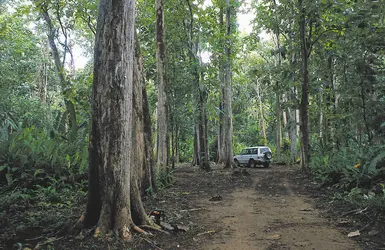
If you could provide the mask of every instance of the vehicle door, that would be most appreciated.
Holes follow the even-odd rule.
[[[244,148],[241,152],[238,160],[240,164],[245,164],[245,159],[247,156],[247,150],[245,149]]]
[[[243,158],[242,161],[243,159],[243,164],[248,164],[250,158],[251,150],[252,149],[246,149],[245,152],[244,156],[243,154]]]
[[[256,161],[258,161],[258,148],[254,148],[252,149],[251,150],[251,154],[249,158],[251,158],[255,160]]]

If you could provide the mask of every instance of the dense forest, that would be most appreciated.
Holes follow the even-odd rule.
[[[246,147],[264,145],[272,149],[274,166],[296,166],[311,177],[322,189],[333,190],[334,195],[359,207],[384,212],[385,202],[385,10],[383,1],[365,0],[262,0],[258,1],[216,0],[125,1],[47,0],[0,1],[0,183],[1,187],[0,214],[2,224],[0,241],[9,248],[21,249],[25,243],[23,232],[39,227],[42,234],[53,236],[57,231],[78,234],[91,227],[94,237],[114,231],[122,238],[131,239],[134,233],[144,234],[148,231],[162,231],[161,227],[150,219],[144,201],[173,185],[173,174],[180,164],[199,167],[200,171],[209,174],[214,165],[228,170],[238,168],[232,157]],[[27,213],[30,207],[40,207],[39,212]],[[14,210],[25,211],[12,216]]]

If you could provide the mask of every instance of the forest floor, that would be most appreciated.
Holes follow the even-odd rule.
[[[331,199],[332,193],[323,189],[295,167],[273,165],[269,168],[246,168],[224,169],[220,166],[213,166],[213,170],[207,174],[198,168],[185,165],[177,168],[173,175],[173,183],[154,197],[145,201],[145,207],[150,211],[155,209],[164,211],[163,225],[169,227],[169,234],[157,233],[151,236],[135,235],[132,242],[123,242],[113,237],[101,237],[96,239],[88,235],[74,236],[59,233],[63,225],[72,225],[84,208],[85,198],[84,193],[80,194],[78,199],[72,198],[73,207],[47,205],[43,210],[40,203],[34,205],[30,202],[14,204],[7,210],[0,210],[0,249],[177,249],[239,249],[243,250],[254,249],[318,249],[385,249],[385,227],[382,217],[369,219],[357,210],[341,202]],[[360,236],[349,238],[347,234],[360,230]]]

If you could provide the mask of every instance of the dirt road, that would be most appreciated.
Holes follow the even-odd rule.
[[[322,218],[322,214],[310,205],[310,198],[298,191],[301,184],[296,183],[296,178],[293,174],[293,170],[278,166],[273,166],[268,169],[259,168],[247,169],[251,183],[243,187],[239,187],[229,193],[221,194],[223,200],[214,202],[206,199],[200,201],[198,206],[206,208],[200,215],[208,234],[204,244],[199,244],[199,248],[209,250],[238,249],[242,250],[253,249],[323,249],[327,250],[334,249],[360,249],[358,245],[334,228],[327,219]]]

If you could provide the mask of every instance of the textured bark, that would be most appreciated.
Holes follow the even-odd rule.
[[[175,161],[176,163],[180,163],[180,158],[179,143],[179,139],[178,141],[179,135],[179,127],[177,127],[175,137],[176,137],[175,140]]]
[[[258,100],[259,106],[258,104],[259,108],[260,120],[262,130],[262,134],[264,141],[265,144],[267,144],[266,126],[265,123],[263,108],[262,102],[262,98],[260,94],[260,88],[259,79],[257,79],[257,85],[254,86],[254,88],[256,92]]]
[[[309,97],[309,86],[308,63],[308,51],[305,32],[306,30],[306,23],[305,10],[302,3],[302,0],[298,0],[298,6],[300,13],[299,25],[300,31],[301,54],[302,58],[302,68],[303,74],[302,89],[302,93],[300,107],[300,112],[301,122],[300,126],[301,134],[301,169],[308,170],[309,166],[308,166],[310,159],[310,152],[309,129],[309,124],[308,126],[309,119],[308,115]]]
[[[288,124],[289,124],[288,128],[290,132],[289,134],[290,138],[291,146],[290,150],[291,154],[291,162],[294,163],[296,162],[297,154],[297,128],[296,110],[294,109],[289,109],[288,112],[288,118],[289,120]]]
[[[198,136],[199,131],[199,127],[200,126],[196,125],[194,127],[194,153],[193,160],[192,164],[193,166],[200,165],[200,159],[199,155],[200,149],[199,144],[200,146],[199,139],[199,134]]]
[[[224,107],[224,131],[225,135],[224,140],[225,162],[225,168],[229,168],[234,165],[233,156],[232,133],[233,133],[232,118],[232,98],[231,83],[232,79],[231,66],[231,43],[230,39],[231,33],[231,9],[230,0],[226,0],[226,38],[225,53],[226,57],[225,72],[225,84]]]
[[[199,39],[198,37],[194,37],[193,27],[194,23],[194,18],[191,5],[189,1],[190,0],[186,0],[189,10],[190,17],[190,21],[188,25],[189,47],[189,56],[190,62],[193,68],[192,74],[193,80],[192,78],[193,83],[196,87],[196,101],[197,99],[196,108],[196,130],[195,132],[196,138],[194,142],[194,163],[200,166],[201,169],[206,170],[210,169],[209,161],[208,148],[207,121],[206,112],[207,94],[205,88],[202,84],[200,72],[199,68],[201,64],[201,62],[198,55]]]
[[[165,67],[165,58],[166,60],[164,38],[165,34],[164,27],[164,4],[163,0],[156,0],[156,46],[157,68],[158,99],[157,122],[157,167],[162,168],[167,167],[169,163],[168,160],[168,151],[169,147],[168,140],[168,128],[167,95],[167,81]]]
[[[99,11],[94,56],[94,79],[93,84],[91,129],[89,149],[89,182],[88,199],[84,221],[86,227],[97,226],[95,234],[106,233],[112,230],[118,233],[122,237],[128,240],[131,236],[131,230],[134,225],[131,210],[136,215],[136,219],[141,219],[137,208],[131,209],[131,198],[138,203],[133,206],[140,206],[138,184],[138,178],[133,178],[138,174],[139,168],[134,168],[134,161],[133,136],[132,132],[135,128],[133,109],[133,94],[134,36],[135,1],[116,0],[112,2],[105,0],[101,0],[99,4]]]
[[[219,122],[218,145],[218,156],[217,163],[220,164],[224,164],[225,160],[225,154],[224,139],[225,135],[224,124],[224,104],[225,92],[224,83],[225,85],[224,78],[224,39],[222,38],[224,34],[224,10],[221,6],[219,15],[220,35],[221,36],[220,43],[221,50],[219,54],[219,78],[221,89],[221,98],[219,106]]]
[[[278,79],[276,82],[276,117],[277,121],[276,126],[276,158],[277,162],[280,162],[281,155],[282,139],[282,119],[281,98],[281,93]],[[277,5],[275,0],[273,0],[275,11],[276,16],[275,16],[277,24],[275,34],[276,34],[277,44],[277,49],[279,52],[280,48],[280,29],[278,24],[279,20],[277,12]],[[280,68],[281,64],[281,53],[277,53],[278,55],[278,65]],[[275,67],[277,64],[276,59],[275,61]]]
[[[276,126],[276,161],[279,162],[280,162],[281,155],[282,139],[282,128],[281,123],[282,125],[281,106],[281,101],[279,88],[278,81],[276,84],[277,91],[276,89],[276,117],[277,121]]]
[[[156,191],[155,180],[155,176],[154,163],[152,149],[151,119],[149,113],[147,95],[144,83],[145,82],[143,74],[143,64],[139,42],[136,35],[135,40],[135,52],[134,75],[133,101],[134,113],[134,122],[135,126],[133,139],[135,138],[133,147],[135,151],[135,162],[134,167],[139,169],[135,176],[140,176],[140,182],[138,182],[138,188],[143,196],[147,190]]]

